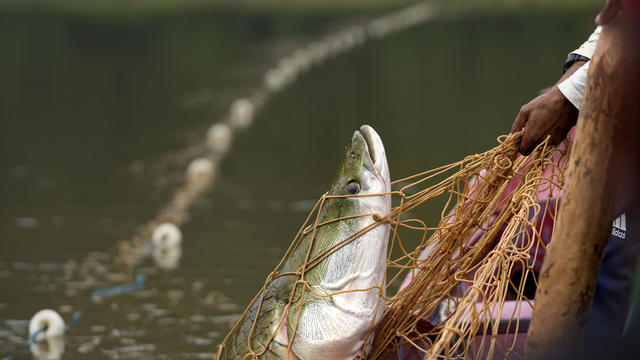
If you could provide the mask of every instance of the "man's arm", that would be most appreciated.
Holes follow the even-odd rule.
[[[525,129],[519,150],[521,154],[528,155],[541,142],[549,135],[551,144],[555,145],[565,139],[568,132],[577,120],[579,107],[586,82],[586,75],[589,64],[585,61],[575,61],[552,88],[547,92],[539,96],[521,108],[512,126],[512,133]],[[570,55],[578,55],[584,59],[591,58],[600,34],[600,28],[598,28],[580,48],[573,51]]]
[[[517,117],[513,124],[511,132],[514,133],[524,128],[524,133],[519,150],[521,154],[528,155],[541,142],[549,135],[552,144],[558,144],[565,138],[567,133],[577,120],[578,110],[562,93],[558,87],[558,85],[568,78],[585,64],[585,61],[577,61],[565,72],[556,85],[553,86],[550,91],[537,97],[521,108]]]
[[[559,83],[558,87],[561,93],[578,109],[580,108],[588,75],[589,64],[587,63],[581,67],[565,80]],[[590,59],[595,51],[601,32],[601,27],[597,27],[593,33],[585,43],[569,55],[569,59],[579,58],[582,59]]]

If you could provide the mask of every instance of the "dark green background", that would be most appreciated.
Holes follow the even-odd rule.
[[[130,238],[138,226],[152,218],[181,181],[185,163],[167,163],[166,156],[202,140],[208,127],[220,119],[233,99],[250,94],[260,84],[264,71],[295,49],[347,24],[360,23],[378,11],[293,11],[195,7],[180,11],[98,13],[20,8],[0,10],[0,308],[0,356],[24,345],[27,320],[40,308],[82,307],[89,288],[63,282],[63,273],[80,271],[79,263],[94,251],[109,264],[116,242]],[[498,136],[508,132],[519,107],[556,81],[567,53],[583,42],[593,29],[594,8],[550,8],[526,7],[447,16],[359,48],[312,70],[271,101],[248,131],[237,138],[214,187],[196,205],[184,229],[184,254],[179,269],[150,276],[148,296],[124,296],[97,307],[68,336],[66,358],[108,358],[112,353],[153,358],[195,358],[213,353],[229,326],[220,316],[239,313],[250,300],[291,241],[312,203],[326,190],[340,162],[343,149],[353,130],[365,123],[374,126],[385,143],[393,179],[451,162],[493,147]],[[212,290],[224,294],[238,308],[220,308],[203,301]],[[78,353],[78,346],[98,339],[101,343],[85,354]],[[424,214],[436,223],[438,214],[433,208]],[[146,349],[125,348],[133,345],[154,344]]]

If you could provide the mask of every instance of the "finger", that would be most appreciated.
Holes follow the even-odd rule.
[[[556,135],[551,135],[549,138],[549,145],[555,146],[557,145],[563,140],[560,135],[554,134]]]
[[[525,126],[528,115],[526,111],[522,107],[516,118],[512,126],[511,132],[512,134],[517,132],[523,129]]]
[[[523,155],[528,155],[532,152],[535,147],[536,143],[535,139],[532,137],[531,133],[527,131],[526,127],[525,125],[525,130],[523,136],[519,149],[519,152]]]
[[[605,6],[602,11],[596,16],[595,23],[598,25],[605,25],[609,23],[617,14],[621,7],[620,1],[616,0],[608,0]]]

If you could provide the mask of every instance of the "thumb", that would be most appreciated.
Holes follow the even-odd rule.
[[[528,116],[526,112],[521,110],[517,116],[512,126],[511,133],[513,134],[523,129],[525,126]]]

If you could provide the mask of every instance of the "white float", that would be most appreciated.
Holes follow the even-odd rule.
[[[278,68],[283,77],[285,85],[291,83],[295,80],[297,76],[299,71],[293,58],[285,57],[280,60],[278,64]]]
[[[207,136],[207,145],[210,150],[216,153],[220,154],[224,153],[228,151],[231,145],[233,135],[231,130],[229,126],[223,123],[214,124],[208,131]]]
[[[314,42],[310,44],[308,49],[312,59],[313,65],[319,65],[323,64],[326,60],[328,56],[329,51],[327,46],[328,45],[321,41],[317,41],[319,42]]]
[[[182,234],[179,228],[175,225],[171,223],[162,223],[155,228],[152,234],[151,242],[154,247],[167,246],[180,246],[182,241]]]
[[[264,79],[264,84],[267,89],[272,92],[278,92],[284,87],[285,83],[285,77],[281,72],[279,68],[269,69],[265,74]]]
[[[179,265],[179,261],[181,257],[182,251],[181,242],[182,244],[182,234],[180,230],[176,225],[169,223],[164,223],[159,225],[153,230],[151,242],[153,246],[152,251],[152,257],[157,266],[164,269],[174,269]]]
[[[312,61],[311,54],[310,56],[309,51],[304,48],[300,48],[295,51],[293,55],[293,60],[300,72],[304,72],[304,71],[308,70],[311,65]]]
[[[65,328],[65,323],[61,316],[56,311],[49,309],[38,311],[31,319],[29,325],[29,336],[31,337],[39,330],[46,326],[46,330],[41,332],[36,336],[35,341],[40,341],[47,338],[59,337],[64,336]]]
[[[46,309],[37,312],[31,319],[29,325],[29,337],[30,339],[37,333],[32,344],[29,348],[31,352],[36,359],[49,360],[59,360],[64,352],[64,343],[65,323],[61,316],[55,311],[50,309]],[[39,331],[45,327],[46,325],[46,330]]]
[[[202,181],[210,179],[213,175],[214,171],[214,165],[212,161],[206,158],[197,158],[192,161],[189,165],[187,169],[187,179],[189,182],[198,181]]]
[[[229,113],[229,119],[231,126],[235,129],[244,129],[250,126],[254,116],[255,110],[255,106],[251,101],[247,99],[242,98],[234,101],[231,105]]]

